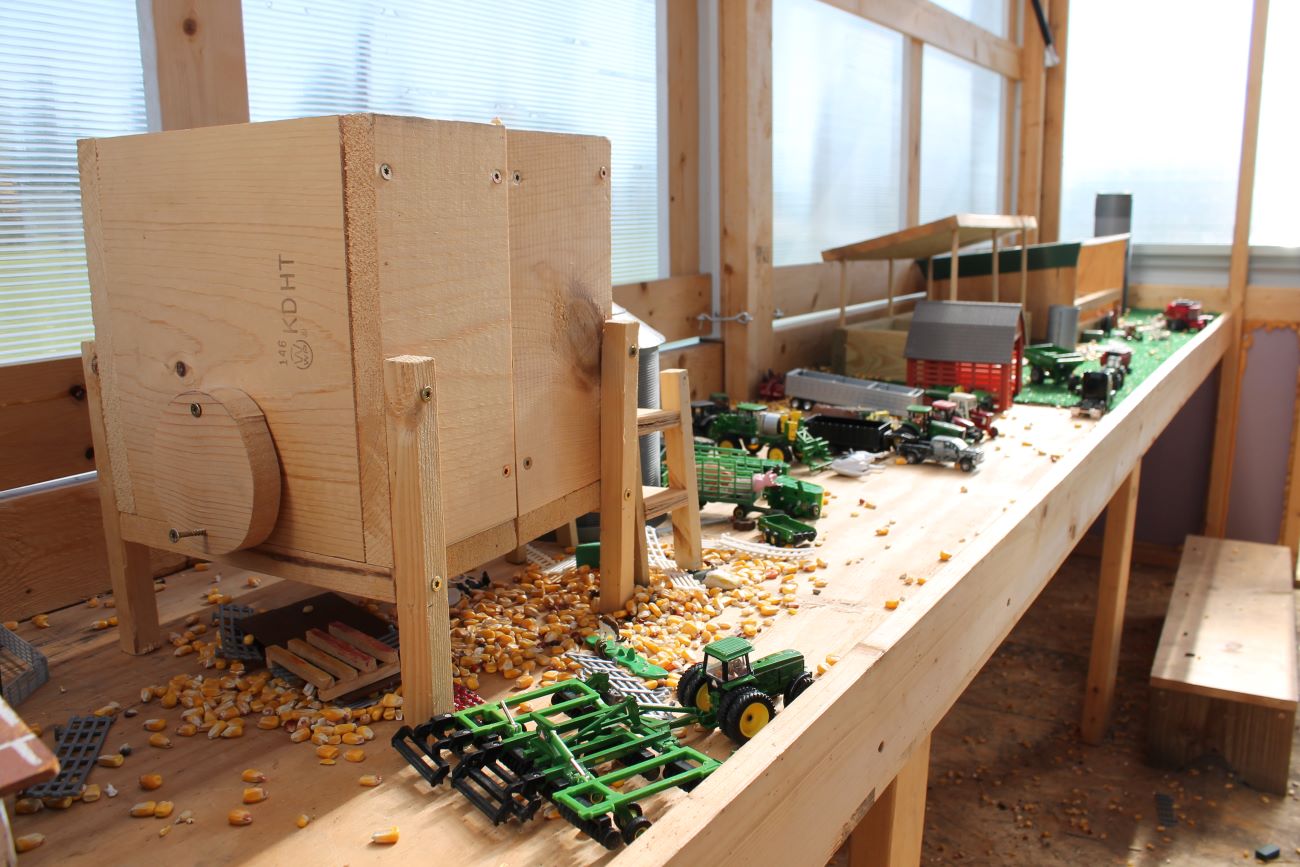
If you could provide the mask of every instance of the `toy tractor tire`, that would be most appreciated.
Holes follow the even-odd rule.
[[[1030,370],[1030,381],[1035,384],[1041,384],[1045,378],[1043,370],[1039,367],[1035,365],[1031,365]]]
[[[679,704],[687,708],[695,708],[695,697],[704,677],[704,663],[700,662],[688,667],[679,680],[676,695]]]
[[[766,456],[768,460],[780,461],[784,462],[786,459],[785,453],[782,448],[775,446],[771,446],[767,449]]]
[[[732,517],[733,522],[746,520],[749,510],[744,506],[740,505],[736,505],[733,510]]]
[[[961,470],[967,473],[973,472],[975,467],[975,463],[973,459],[969,457],[961,457],[958,463]]]
[[[719,716],[721,730],[736,743],[742,745],[754,737],[775,716],[775,708],[771,698],[759,689],[751,687],[743,687],[726,695],[722,702],[722,707]]]
[[[652,824],[650,820],[641,815],[638,815],[633,817],[621,826],[620,830],[621,836],[624,843],[629,845],[650,828]]]
[[[664,766],[663,771],[666,776],[673,776],[690,772],[694,767],[687,762],[682,760],[668,762]],[[689,792],[696,788],[702,780],[698,779],[680,784],[678,788],[685,792]]]
[[[723,438],[718,443],[718,447],[726,449],[737,449],[737,444],[729,438]]]
[[[910,448],[906,448],[903,453],[906,463],[915,465],[922,463],[923,458],[918,450]]]
[[[811,673],[805,670],[793,680],[786,688],[783,695],[784,706],[788,706],[796,700],[802,693],[815,682]]]

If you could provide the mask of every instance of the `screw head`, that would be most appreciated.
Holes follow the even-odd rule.
[[[423,401],[431,401],[433,396],[433,390],[432,386],[426,385],[420,389],[420,396]]]
[[[178,530],[174,528],[170,528],[168,532],[168,537],[170,541],[174,544],[178,542],[180,538],[180,534]]]
[[[443,584],[442,576],[434,576],[430,582],[430,587],[431,591],[436,592],[441,591]]]
[[[491,179],[494,184],[500,184],[502,181],[502,173],[498,170],[494,170],[491,174]]]
[[[197,418],[201,417],[202,413],[202,405],[196,402],[195,403],[191,403],[189,409],[192,417]]]
[[[638,347],[634,344],[629,347],[628,353],[629,357],[636,357],[638,351]]]
[[[600,178],[603,180],[608,178],[609,173],[607,167],[601,166],[598,173]]]
[[[531,469],[533,462],[532,457],[525,457],[523,461],[523,466],[525,470]]]
[[[175,363],[174,368],[175,372],[178,377],[183,377],[188,373],[188,368],[185,362],[179,360]]]
[[[382,179],[387,180],[391,180],[393,176],[393,172],[391,166],[386,163],[382,163],[379,168],[379,173]]]
[[[515,185],[519,185],[522,181],[521,173],[517,170],[512,172],[512,181]]]

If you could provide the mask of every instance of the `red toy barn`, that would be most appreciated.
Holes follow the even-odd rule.
[[[912,319],[904,352],[907,363],[907,385],[923,388],[957,385],[966,391],[982,390],[991,394],[999,410],[1007,410],[1020,390],[1024,334],[1023,318],[1019,304],[924,300],[917,303]]]

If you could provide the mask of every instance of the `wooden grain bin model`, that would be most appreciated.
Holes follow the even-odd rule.
[[[83,347],[111,571],[122,621],[122,647],[144,653],[161,642],[146,545],[398,604],[408,715],[417,720],[451,704],[446,581],[599,506],[601,329],[610,312],[610,150],[604,138],[508,130],[501,126],[356,114],[80,141],[79,156],[96,340]]]
[[[1021,387],[1024,326],[1020,304],[940,301],[917,301],[904,352],[907,362],[907,384],[921,389],[956,385],[965,391],[984,391],[992,394],[998,410],[1006,411]]]

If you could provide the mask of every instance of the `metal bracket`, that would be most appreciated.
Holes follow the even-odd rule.
[[[735,322],[739,324],[746,325],[753,321],[753,316],[746,311],[730,316],[722,316],[705,313],[701,313],[697,315],[696,320],[703,322]]]

